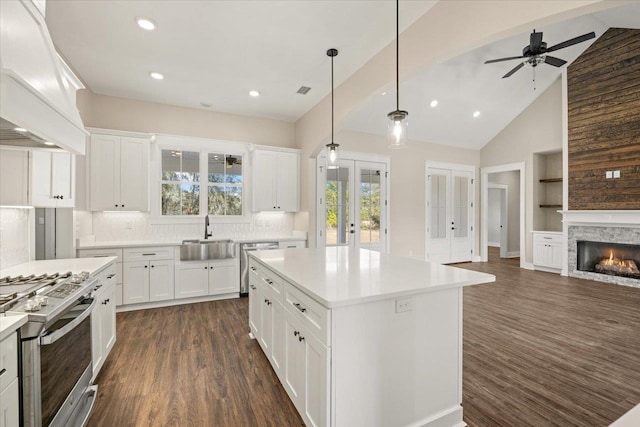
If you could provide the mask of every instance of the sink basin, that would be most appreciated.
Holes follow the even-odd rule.
[[[235,258],[235,243],[231,240],[184,240],[180,247],[180,261],[198,261],[222,259]]]

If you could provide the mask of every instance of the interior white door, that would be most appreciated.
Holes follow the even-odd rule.
[[[327,169],[326,174],[318,173],[318,180],[324,182],[324,204],[320,202],[321,214],[324,220],[323,227],[319,235],[326,246],[345,246],[375,250],[384,252],[386,248],[387,228],[386,224],[387,176],[386,166],[384,163],[349,160],[340,160],[337,169]]]
[[[442,263],[450,263],[470,261],[473,257],[473,173],[465,170],[458,170],[430,167],[427,171],[426,193],[427,205],[427,220],[426,259],[433,262]]]
[[[500,258],[508,258],[508,196],[507,189],[500,189]]]

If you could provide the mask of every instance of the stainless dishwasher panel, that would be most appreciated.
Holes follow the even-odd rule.
[[[248,296],[249,288],[249,281],[248,270],[249,266],[248,257],[248,252],[262,250],[272,250],[279,249],[279,245],[278,242],[261,242],[257,243],[244,243],[240,245],[240,296]]]

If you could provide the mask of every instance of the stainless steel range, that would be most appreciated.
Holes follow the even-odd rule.
[[[22,384],[21,401],[21,425],[28,427],[82,426],[86,421],[94,403],[97,386],[91,386],[91,313],[94,307],[92,293],[98,279],[93,279],[85,272],[73,275],[69,273],[22,277],[8,277],[0,279],[0,314],[28,314],[28,321],[20,330],[22,353],[21,380]]]

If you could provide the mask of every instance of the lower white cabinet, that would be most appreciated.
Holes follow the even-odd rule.
[[[94,297],[96,304],[91,317],[92,341],[92,354],[93,378],[95,378],[103,365],[105,360],[113,347],[116,339],[116,296],[115,273],[114,275],[115,266],[112,264],[100,277],[100,288],[95,292]]]
[[[210,295],[218,295],[239,292],[239,270],[237,259],[226,259],[224,260],[214,260],[206,262],[188,262],[177,264],[175,274],[175,299],[183,298],[200,297]]]
[[[550,271],[558,271],[562,269],[563,253],[562,247],[563,245],[563,237],[561,233],[537,232],[533,232],[533,265],[539,269]]]
[[[149,261],[149,301],[161,301],[174,299],[174,260],[162,260],[160,261]]]
[[[174,298],[174,260],[152,260],[150,261],[143,261],[125,262],[123,266],[123,294],[122,299],[123,304],[132,304],[168,300]]]
[[[19,427],[19,382],[17,376],[4,390],[0,392],[0,427]]]
[[[18,347],[19,345],[17,332],[14,332],[0,342],[0,427],[19,427],[19,390],[18,367]]]

